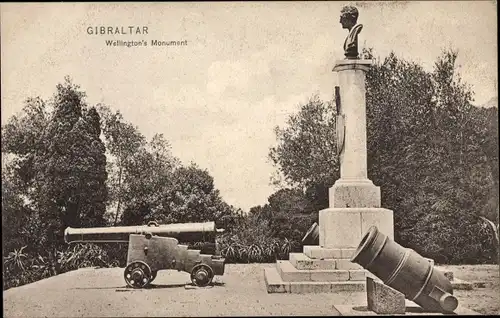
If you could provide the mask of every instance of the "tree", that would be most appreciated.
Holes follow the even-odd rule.
[[[172,187],[168,189],[164,199],[165,212],[163,212],[164,216],[169,220],[183,223],[188,222],[217,221],[226,216],[232,215],[234,209],[223,201],[219,191],[214,187],[214,180],[207,170],[200,169],[197,165],[192,163],[189,167],[179,167],[174,173],[172,181]]]
[[[151,220],[164,221],[159,215],[168,211],[168,205],[165,205],[165,193],[171,188],[174,175],[174,169],[180,166],[180,161],[171,154],[169,143],[164,139],[163,135],[155,135],[150,142],[146,146],[141,148],[126,161],[124,166],[122,200],[124,203],[124,210],[122,220],[124,224],[142,224]]]
[[[45,232],[50,244],[56,245],[62,242],[63,229],[68,226],[76,227],[88,225],[102,225],[106,196],[105,182],[106,178],[105,167],[104,146],[99,138],[100,132],[99,116],[95,110],[88,110],[85,101],[85,93],[79,90],[79,86],[73,84],[70,79],[66,76],[64,84],[58,84],[56,93],[53,100],[53,112],[47,127],[43,130],[41,146],[35,155],[34,164],[34,184],[38,206],[38,210]]]
[[[24,235],[25,226],[30,220],[31,211],[25,206],[21,193],[12,180],[13,176],[12,169],[8,168],[2,169],[2,238],[4,243],[3,250],[7,252],[17,249],[29,243],[29,238]]]
[[[287,128],[275,127],[278,144],[270,149],[269,156],[275,166],[284,177],[286,185],[306,189],[309,196],[323,208],[328,206],[327,193],[323,190],[330,188],[339,176],[339,164],[338,159],[335,155],[335,112],[330,102],[321,102],[318,96],[313,96],[306,104],[302,106],[298,114],[291,115],[287,122]]]
[[[148,187],[141,190],[134,188],[138,191],[143,191],[144,195],[139,200],[132,204],[124,210],[123,224],[138,224],[145,223],[149,221],[157,221],[161,223],[181,223],[215,221],[220,224],[223,223],[224,217],[231,216],[235,213],[234,209],[222,200],[219,191],[214,188],[213,179],[206,170],[201,170],[194,164],[187,167],[180,166],[175,169],[172,174],[165,175],[155,174],[149,176],[156,178],[148,181]],[[136,179],[141,178],[137,174]]]
[[[270,211],[270,227],[274,236],[280,238],[286,238],[290,240],[300,241],[309,228],[313,223],[318,221],[318,212],[305,195],[303,191],[296,189],[281,189],[269,196],[268,201],[268,208]]]
[[[8,166],[13,169],[11,182],[17,186],[21,192],[20,195],[27,199],[34,200],[33,183],[35,171],[33,166],[35,157],[43,148],[43,133],[49,122],[49,113],[46,108],[46,104],[41,98],[28,98],[21,112],[11,117],[7,124],[2,127],[2,154],[10,154],[12,159]]]
[[[109,107],[105,105],[99,105],[98,109],[103,119],[103,133],[105,138],[106,148],[110,158],[108,162],[107,170],[109,175],[108,186],[108,190],[109,194],[108,201],[109,206],[115,208],[114,213],[108,217],[110,223],[114,226],[116,226],[121,215],[125,196],[125,190],[124,179],[129,180],[126,167],[130,165],[133,159],[146,145],[146,140],[136,127],[131,124],[124,121],[122,114],[118,111],[113,113]]]

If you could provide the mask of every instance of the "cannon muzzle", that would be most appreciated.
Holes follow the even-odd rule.
[[[360,265],[382,280],[385,284],[403,293],[407,299],[412,300],[426,310],[438,312],[452,312],[457,308],[458,304],[457,298],[453,294],[453,290],[451,284],[444,274],[434,268],[429,261],[414,251],[403,247],[382,233],[373,225],[364,236],[355,253],[351,261]]]
[[[66,243],[72,243],[83,242],[87,243],[92,242],[96,243],[99,242],[105,243],[110,242],[128,242],[130,234],[139,234],[155,236],[176,238],[180,242],[206,242],[215,241],[216,235],[224,230],[216,229],[215,222],[193,223],[186,223],[159,225],[154,222],[150,222],[150,224],[141,226],[102,227],[92,228],[75,228],[67,227],[64,233],[64,238]]]

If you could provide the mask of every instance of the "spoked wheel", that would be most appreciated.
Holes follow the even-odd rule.
[[[205,264],[201,264],[194,266],[191,273],[191,280],[193,284],[197,286],[202,287],[209,285],[211,283],[214,276],[213,271],[210,266],[209,266]]]
[[[131,262],[125,269],[124,276],[127,285],[133,288],[142,288],[148,285],[152,280],[152,273],[150,267],[145,263],[141,261]]]

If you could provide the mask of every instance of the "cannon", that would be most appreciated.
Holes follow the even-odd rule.
[[[360,265],[383,281],[387,285],[404,294],[406,298],[413,301],[426,310],[433,312],[452,312],[458,307],[458,300],[453,294],[453,290],[450,282],[441,271],[435,270],[433,265],[426,259],[411,249],[405,248],[392,240],[382,233],[373,225],[364,236],[353,256],[351,261]]]
[[[200,250],[188,249],[188,245],[182,245],[178,242],[200,242],[215,241],[217,233],[222,233],[223,229],[217,229],[214,222],[175,224],[159,225],[155,222],[151,222],[147,225],[139,226],[105,227],[95,228],[74,228],[68,227],[65,231],[64,236],[66,243],[95,243],[128,242],[127,265],[124,272],[124,278],[128,286],[134,288],[145,288],[155,279],[158,271],[171,269],[190,273],[192,283],[197,286],[208,286],[216,275],[224,275],[225,259],[218,255],[202,254]]]

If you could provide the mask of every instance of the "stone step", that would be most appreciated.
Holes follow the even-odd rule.
[[[301,270],[294,267],[290,261],[277,261],[276,268],[282,280],[288,282],[306,282],[310,281],[317,282],[326,282],[349,281],[364,281],[366,276],[366,271],[357,269],[345,270],[330,269],[328,270]]]
[[[334,259],[325,259],[327,260],[319,259],[312,259],[306,255],[302,253],[290,253],[289,256],[290,263],[298,270],[336,270],[336,263]]]
[[[349,259],[355,254],[355,249],[351,249],[345,248],[346,249],[330,248],[326,248],[319,246],[307,245],[303,247],[303,253],[307,256],[312,259]]]
[[[363,270],[363,268],[359,265],[351,262],[347,259],[313,259],[309,257],[303,253],[290,253],[290,262],[296,269],[303,270]]]
[[[295,282],[287,282],[282,280],[278,272],[277,268],[264,268],[264,274],[267,292],[270,293],[292,293],[296,294],[317,293],[326,293],[349,292],[365,292],[365,281],[348,281],[326,282],[307,281]]]

